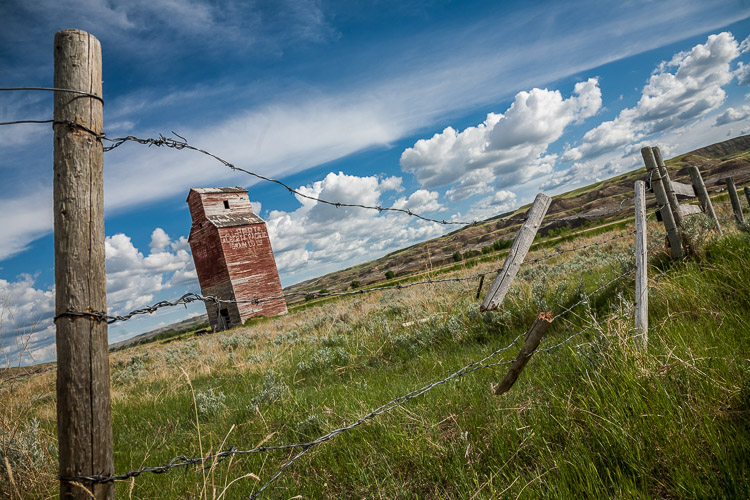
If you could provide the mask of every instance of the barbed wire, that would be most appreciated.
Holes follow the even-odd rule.
[[[513,363],[515,360],[502,361],[486,364],[487,360],[501,352],[510,349],[524,334],[524,332],[515,338],[512,343],[501,349],[494,351],[480,360],[467,365],[460,370],[442,380],[426,386],[410,394],[420,395],[437,385],[444,383],[453,378],[464,375],[482,369],[486,369]],[[267,482],[251,495],[249,499],[254,500],[290,466],[309,451],[312,446],[304,448],[285,463],[279,469]],[[588,294],[581,300],[569,307],[564,307],[562,311],[551,318],[551,323],[581,304],[589,300],[590,295],[595,294],[633,272],[635,265],[633,268],[617,276]],[[533,351],[526,355],[527,359],[533,357],[537,351],[546,353],[558,348],[595,327],[597,325],[591,325],[548,348]],[[331,436],[325,435],[314,443],[324,438],[327,441],[343,430],[331,431]]]
[[[480,359],[470,363],[447,376],[408,393],[393,399],[350,424],[334,429],[312,441],[280,445],[260,446],[246,450],[239,450],[233,446],[223,451],[197,458],[188,458],[184,456],[177,456],[165,465],[153,467],[146,467],[121,474],[60,477],[63,481],[85,481],[99,483],[123,480],[139,476],[144,473],[164,473],[174,468],[196,465],[203,465],[210,462],[205,468],[213,468],[227,457],[235,455],[244,455],[276,450],[301,449],[295,455],[281,466],[278,471],[261,486],[250,498],[255,499],[276,480],[295,462],[316,446],[332,439],[338,435],[353,429],[382,414],[389,412],[426,393],[438,386],[478,370],[511,364],[516,360],[505,360],[487,364],[487,361],[517,345],[524,333],[520,333],[507,345],[497,349]],[[570,306],[562,308],[549,322],[553,322],[582,304],[589,301],[592,296],[633,272],[634,264],[631,268],[599,286],[594,290],[585,294],[582,299]],[[553,345],[528,354],[529,359],[537,352],[550,352],[593,329],[597,325],[593,324]]]
[[[239,171],[267,182],[277,184],[296,196],[339,208],[344,207],[351,207],[372,210],[376,210],[380,213],[385,212],[399,212],[426,221],[446,225],[474,225],[483,221],[446,221],[423,216],[408,209],[403,208],[376,206],[371,206],[355,203],[335,202],[309,195],[297,190],[280,180],[273,178],[239,167],[217,155],[201,148],[190,145],[186,139],[173,131],[172,133],[180,139],[168,138],[162,135],[157,138],[140,138],[132,136],[113,138],[103,137],[103,139],[114,144],[103,148],[105,152],[110,151],[127,142],[133,142],[144,145],[169,148],[179,150],[185,149],[197,152],[210,157],[216,160],[233,171]]]
[[[76,94],[96,99],[103,103],[104,102],[102,97],[88,92],[70,89],[57,88],[41,87],[0,87],[0,91],[48,91],[68,93]]]
[[[127,321],[135,316],[151,314],[162,308],[199,302],[215,304],[250,304],[257,305],[267,302],[278,300],[284,300],[291,297],[309,297],[318,298],[350,296],[388,290],[400,290],[417,286],[455,282],[471,281],[495,273],[499,273],[503,268],[497,268],[463,277],[430,279],[413,282],[359,289],[350,291],[332,292],[307,291],[291,292],[269,297],[246,299],[224,299],[214,296],[205,296],[198,293],[190,292],[173,301],[165,300],[129,312],[123,315],[110,315],[100,311],[66,311],[58,314],[52,319],[56,321],[62,317],[86,317],[112,324],[119,321]],[[560,255],[603,245],[615,240],[632,235],[635,232],[626,232],[601,241],[579,247],[563,250],[523,262],[528,265],[544,261]]]
[[[65,481],[87,481],[97,483],[103,483],[124,480],[146,473],[163,473],[175,468],[193,465],[201,465],[213,460],[220,460],[233,455],[245,455],[269,451],[302,448],[306,450],[314,446],[330,440],[337,435],[360,426],[367,421],[401,406],[440,385],[469,373],[471,368],[482,364],[489,359],[512,348],[523,335],[523,333],[515,338],[511,343],[494,351],[477,361],[472,362],[447,376],[408,393],[397,397],[384,404],[350,424],[333,430],[312,441],[299,443],[280,445],[260,446],[246,450],[239,450],[232,446],[224,451],[196,458],[188,458],[184,456],[177,456],[164,465],[153,467],[146,467],[120,474],[100,475],[60,476],[59,479]],[[219,463],[214,462],[208,466],[213,467]],[[512,363],[511,359],[504,364]],[[266,488],[260,489],[256,494]]]
[[[14,125],[21,124],[41,124],[52,123],[55,121],[53,120],[17,120],[19,121],[1,122],[0,121],[0,126]]]
[[[178,150],[187,149],[206,155],[216,160],[232,170],[242,172],[264,181],[276,184],[282,187],[292,194],[307,199],[339,208],[342,207],[359,208],[381,212],[393,212],[402,213],[418,219],[443,225],[456,225],[469,226],[495,222],[523,222],[527,220],[526,215],[518,215],[489,220],[457,221],[451,221],[427,217],[404,208],[375,206],[354,203],[336,202],[308,195],[293,188],[282,181],[239,167],[219,156],[206,150],[190,145],[185,138],[172,131],[179,139],[168,138],[160,134],[158,139],[152,138],[140,138],[133,136],[110,138],[105,134],[94,131],[80,124],[69,121],[45,120],[21,120],[9,122],[2,122],[0,125],[12,125],[26,123],[43,123],[64,124],[76,129],[83,130],[95,136],[98,140],[112,142],[112,146],[103,146],[103,151],[108,152],[127,142],[133,142],[148,146],[165,147]],[[633,197],[622,199],[618,208],[607,212],[596,214],[577,214],[548,219],[543,222],[565,221],[579,219],[590,219],[608,217],[618,213],[624,210],[624,204]],[[84,92],[73,92],[93,97],[98,97]],[[28,90],[46,90],[41,88],[28,88]],[[45,89],[49,90],[63,90],[61,89]]]

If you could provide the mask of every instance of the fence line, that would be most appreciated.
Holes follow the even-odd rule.
[[[160,135],[159,138],[140,138],[133,136],[110,138],[104,133],[98,133],[77,123],[67,121],[45,120],[22,120],[10,122],[2,122],[0,125],[12,125],[24,123],[43,123],[62,124],[91,133],[99,140],[112,142],[112,146],[102,146],[105,153],[112,150],[127,142],[133,142],[148,146],[165,147],[178,150],[187,149],[209,156],[234,171],[239,171],[264,181],[276,184],[282,187],[292,194],[314,201],[339,208],[344,207],[359,208],[381,212],[391,212],[402,213],[418,219],[443,225],[455,225],[470,226],[490,222],[502,221],[513,222],[525,222],[527,217],[519,215],[490,220],[448,221],[444,219],[436,219],[424,216],[407,209],[331,201],[308,195],[297,190],[282,181],[239,167],[217,155],[206,150],[190,145],[185,138],[176,133],[172,132],[179,140]],[[594,215],[573,215],[550,219],[545,219],[549,222],[573,220],[581,218],[592,219],[612,216],[623,211],[625,202],[633,198],[624,198],[617,209]]]
[[[219,304],[260,304],[265,302],[299,296],[319,298],[357,295],[386,290],[400,290],[416,286],[454,282],[460,282],[474,280],[500,271],[500,268],[487,271],[460,278],[451,278],[431,279],[394,285],[388,285],[341,292],[318,292],[312,291],[291,292],[276,296],[250,299],[221,299],[215,296],[206,296],[191,291],[172,301],[164,300],[148,306],[133,310],[123,315],[110,315],[100,311],[66,311],[58,314],[53,318],[56,320],[61,317],[87,317],[111,324],[120,321],[126,321],[135,316],[151,314],[162,308],[188,304],[196,302]],[[635,234],[635,231],[619,234],[607,239],[582,246],[558,251],[533,259],[523,262],[528,265],[539,263],[568,253],[580,251],[609,243]]]
[[[212,461],[207,467],[212,469],[228,456],[253,454],[261,452],[302,448],[301,452],[284,465],[272,478],[250,498],[254,498],[276,479],[289,466],[313,447],[328,441],[338,435],[358,427],[367,421],[401,406],[409,401],[426,393],[440,385],[478,370],[511,364],[515,360],[508,360],[491,363],[485,363],[490,359],[512,348],[524,334],[525,332],[515,337],[510,343],[493,351],[482,358],[468,364],[447,376],[401,396],[395,398],[384,404],[352,423],[329,432],[312,441],[301,443],[278,445],[260,446],[246,450],[239,450],[234,447],[198,458],[188,458],[184,456],[177,456],[164,465],[151,467],[145,467],[120,474],[106,475],[88,475],[60,477],[63,481],[87,481],[98,483],[126,480],[147,473],[161,474],[175,468],[193,465],[202,465]],[[632,273],[634,269],[629,269],[591,291],[573,305],[564,308],[550,320],[554,321],[581,305],[589,301],[591,295],[598,293],[617,281]],[[539,349],[538,352],[550,352],[592,329],[596,325],[591,325],[560,342],[544,349]],[[534,355],[533,351],[528,355],[529,359]]]
[[[512,348],[524,334],[519,335],[508,345],[497,349],[478,360],[472,362],[447,376],[393,399],[348,425],[332,430],[310,442],[255,447],[246,451],[233,448],[199,458],[175,457],[167,464],[155,467],[146,467],[121,474],[63,475],[58,476],[59,480],[68,483],[79,481],[102,484],[136,477],[144,473],[164,473],[172,469],[192,465],[204,465],[206,469],[215,467],[228,456],[250,454],[269,451],[299,449],[298,453],[284,463],[250,498],[255,498],[281,476],[285,470],[314,447],[360,426],[370,420],[395,409],[441,385],[475,371],[529,360],[536,352],[550,353],[596,327],[599,323],[595,317],[592,324],[557,343],[539,350],[534,347],[527,353],[524,349],[516,360],[506,360],[486,363],[492,358]],[[487,221],[448,221],[429,218],[406,209],[329,201],[304,194],[281,181],[237,166],[213,153],[189,144],[185,138],[174,132],[179,139],[168,138],[162,135],[157,138],[138,138],[133,136],[110,138],[73,121],[59,120],[21,120],[1,123],[0,125],[35,124],[52,123],[86,131],[94,135],[102,144],[102,152],[113,150],[127,142],[179,150],[186,149],[211,157],[231,170],[245,173],[264,181],[277,184],[296,196],[337,207],[349,207],[400,213],[426,221],[446,225],[475,225]],[[259,303],[299,295],[320,297],[354,295],[384,290],[409,288],[420,285],[472,280],[499,271],[492,270],[461,278],[430,279],[416,282],[343,292],[293,292],[274,297],[246,300],[230,300],[193,293],[188,293],[174,301],[164,301],[118,316],[112,316],[96,311],[64,311],[54,317],[55,321],[64,317],[86,317],[101,322],[111,323],[128,320],[137,315],[150,314],[161,308],[201,301],[205,303]],[[666,197],[671,189],[669,178],[657,148],[643,148],[649,152],[643,156],[649,170],[650,181],[656,171],[657,196],[659,208],[668,217],[669,208],[678,209],[677,200],[670,202]],[[631,274],[636,267],[632,267],[601,284],[591,292],[581,294],[581,298],[570,306],[562,306],[559,312],[545,321],[551,323],[589,301],[591,297]],[[528,261],[529,264],[539,263],[563,254],[606,244],[617,239],[631,236],[635,231],[617,235],[608,239],[580,247],[559,251]],[[34,87],[0,88],[0,92],[30,90],[66,92],[103,101],[101,97],[84,91],[56,88]],[[627,199],[621,200],[619,209],[595,215],[573,215],[545,221],[562,221],[581,218],[602,218],[621,212]],[[509,222],[528,221],[527,216],[510,216],[496,220]],[[678,261],[686,258],[674,241],[671,247]],[[667,228],[673,240],[677,228],[671,231]],[[111,146],[104,146],[103,141],[111,142]],[[659,241],[650,248],[660,245]]]

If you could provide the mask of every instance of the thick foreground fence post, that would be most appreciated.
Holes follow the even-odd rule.
[[[741,224],[745,223],[744,222],[744,216],[742,210],[740,199],[738,195],[734,181],[732,177],[728,177],[725,181],[726,183],[730,198],[731,203],[736,221]]]
[[[681,259],[683,255],[680,236],[677,230],[672,209],[663,184],[662,179],[653,151],[651,147],[646,146],[642,148],[641,152],[647,169],[651,177],[651,182],[657,202],[660,208],[659,212],[662,218],[667,234],[667,236],[673,259]]]
[[[715,212],[704,182],[699,170],[697,166],[690,166],[689,171],[694,189],[695,192],[699,200],[703,212],[709,215],[713,221],[719,234],[723,234],[718,218]]]
[[[72,476],[107,475],[113,474],[112,439],[107,323],[93,316],[67,314],[71,312],[106,312],[106,291],[103,192],[103,151],[101,141],[95,134],[101,133],[103,116],[101,101],[92,97],[56,91],[54,101],[54,228],[56,303],[57,401],[60,495],[62,499],[90,499],[92,493],[97,500],[114,498],[113,483],[96,484],[81,480],[78,485],[64,479]],[[78,30],[63,30],[56,34],[54,42],[54,87],[76,90],[102,96],[101,49],[99,41],[88,33]]]
[[[551,202],[551,198],[543,193],[538,193],[528,213],[527,218],[516,237],[500,272],[493,282],[480,308],[483,311],[497,309],[502,302],[510,287],[534,239]]]
[[[635,305],[635,324],[638,335],[636,345],[646,349],[648,340],[648,289],[647,268],[648,264],[647,247],[647,238],[645,190],[645,181],[635,181],[635,215],[636,237],[635,253],[636,269],[635,286],[636,290]]]
[[[501,383],[494,388],[494,395],[500,395],[508,391],[512,387],[529,360],[540,343],[542,337],[551,323],[553,318],[551,313],[540,313],[538,317],[527,334],[524,344],[521,349],[511,367]]]

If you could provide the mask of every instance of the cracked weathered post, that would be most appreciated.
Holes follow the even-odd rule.
[[[69,311],[79,312],[106,311],[106,293],[103,188],[103,152],[101,140],[89,131],[101,134],[103,115],[101,101],[93,97],[64,92],[54,92],[54,234],[56,302],[57,398],[59,469],[60,478],[96,475],[109,475],[113,473],[112,439],[107,324],[94,317],[65,315]],[[94,36],[79,30],[64,30],[56,33],[54,43],[54,88],[78,90],[98,96],[102,96],[101,45]],[[62,480],[60,484],[60,499],[114,499],[113,483]],[[79,125],[91,131],[73,127],[70,123]]]
[[[740,224],[744,224],[744,216],[742,210],[741,204],[734,181],[732,177],[725,178],[725,180],[729,194],[731,203],[736,221]]]
[[[534,239],[551,202],[551,198],[540,192],[536,197],[534,202],[527,215],[527,219],[522,226],[517,235],[500,272],[495,279],[480,308],[481,311],[496,310],[502,302],[510,287]]]
[[[648,264],[647,247],[646,205],[645,182],[640,180],[635,182],[635,215],[636,237],[635,253],[636,269],[635,287],[636,291],[635,304],[635,326],[638,333],[636,339],[636,346],[645,349],[648,341],[648,287],[647,268]]]
[[[675,223],[678,228],[682,227],[683,218],[669,174],[659,148],[655,146],[651,148],[656,162],[665,193],[670,205]]]
[[[667,234],[668,241],[671,251],[672,258],[676,260],[683,258],[683,253],[680,236],[677,230],[672,210],[663,185],[661,181],[661,175],[651,147],[645,146],[641,150],[644,161],[651,178],[651,182],[658,205],[660,208],[659,212],[662,218]]]
[[[501,383],[494,388],[494,395],[500,395],[508,391],[514,384],[529,360],[540,343],[542,337],[553,320],[552,314],[548,312],[542,312],[538,317],[527,334],[524,344],[521,349],[511,367]]]
[[[709,215],[713,221],[717,230],[720,235],[723,234],[718,218],[714,210],[711,200],[700,172],[697,166],[690,166],[689,170],[694,190],[699,200],[703,212]]]

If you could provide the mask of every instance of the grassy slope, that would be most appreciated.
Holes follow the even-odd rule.
[[[459,229],[441,237],[402,249],[375,260],[287,287],[284,291],[314,291],[324,288],[331,290],[346,289],[354,279],[366,285],[383,281],[385,271],[391,270],[400,277],[451,263],[451,255],[456,251],[478,250],[498,239],[513,238],[520,224],[509,224],[502,221],[490,221],[483,224]],[[719,181],[723,187],[723,178],[732,174],[738,183],[750,180],[750,136],[743,136],[708,146],[665,161],[674,180],[690,183],[687,165],[698,165],[710,190]],[[548,217],[567,216],[586,213],[593,209],[605,207],[615,209],[623,199],[632,198],[633,181],[647,178],[645,167],[602,181],[598,182],[555,196],[548,212]],[[531,205],[525,205],[509,215],[523,215]]]
[[[512,391],[500,397],[492,395],[489,385],[503,377],[505,366],[481,370],[445,384],[395,410],[310,451],[272,485],[267,498],[385,497],[389,498],[495,498],[501,495],[530,497],[747,497],[750,493],[750,367],[750,285],[745,274],[750,265],[750,237],[737,231],[702,248],[699,259],[671,265],[658,255],[652,256],[652,276],[659,275],[650,288],[650,344],[646,354],[633,349],[631,276],[609,287],[553,324],[541,347],[550,346],[591,325],[595,328],[552,351],[534,356]],[[446,375],[523,334],[539,310],[558,311],[617,274],[632,257],[630,237],[523,269],[501,312],[479,314],[474,281],[354,297],[204,339],[138,347],[113,354],[113,406],[116,471],[165,463],[177,454],[195,455],[229,447],[250,448],[268,438],[267,445],[308,440],[360,417],[382,403]],[[208,474],[190,468],[161,475],[146,474],[117,486],[118,498],[215,498],[228,482],[254,472],[265,482],[291,455],[286,451],[228,459]],[[44,451],[54,440],[54,374],[41,374],[2,388],[2,425],[24,435],[22,424],[35,414],[42,424],[39,432],[26,431]],[[25,497],[43,497],[55,491],[53,455],[42,453],[36,462],[14,462],[15,481]],[[231,485],[228,498],[250,494],[260,484],[248,476]],[[560,250],[612,237],[611,232],[556,244]],[[462,276],[498,266],[496,260],[453,272]],[[652,241],[659,241],[658,224],[651,222]],[[429,318],[427,322],[404,328],[403,322]],[[182,370],[188,373],[197,396],[197,404]],[[512,347],[501,359],[512,359],[517,349]],[[209,390],[225,395],[223,400],[211,398]]]

